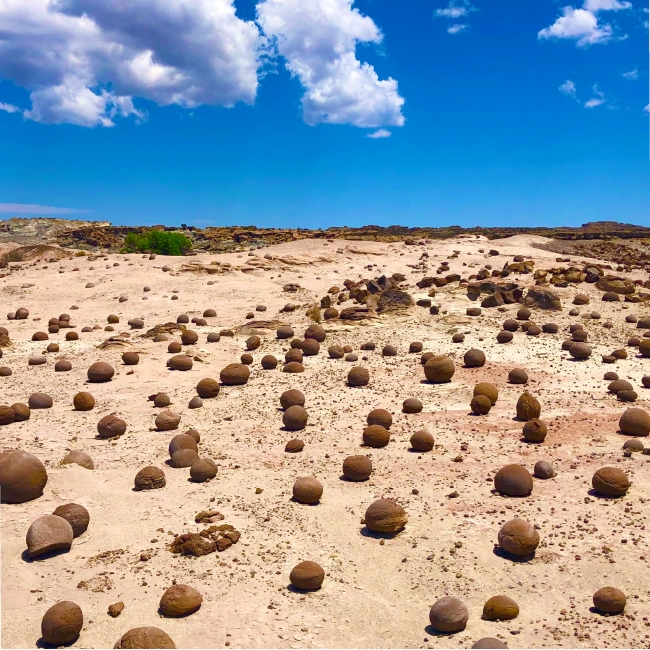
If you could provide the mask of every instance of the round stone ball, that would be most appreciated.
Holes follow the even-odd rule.
[[[367,424],[370,425],[377,424],[383,427],[388,430],[392,424],[392,416],[387,410],[383,409],[375,409],[369,413],[367,417]]]
[[[268,370],[272,370],[277,367],[278,361],[275,356],[269,354],[264,356],[261,360],[261,365],[263,369]]]
[[[397,350],[395,346],[391,345],[387,345],[382,348],[382,356],[397,356]]]
[[[538,336],[541,332],[542,331],[540,327],[534,324],[530,324],[526,329],[526,334],[529,336]]]
[[[181,417],[179,414],[168,410],[164,410],[158,414],[155,419],[155,428],[161,431],[168,431],[177,429],[180,423]]]
[[[407,398],[403,403],[402,412],[410,414],[420,413],[423,409],[423,404],[419,399],[415,398]]]
[[[507,319],[502,326],[502,330],[510,332],[514,332],[518,331],[519,327],[519,322],[518,324],[517,320],[511,319]]]
[[[252,355],[248,353],[243,353],[240,358],[240,362],[245,365],[250,365],[253,363],[254,359]]]
[[[465,629],[469,615],[466,605],[459,599],[452,597],[445,597],[438,600],[431,608],[429,614],[429,618],[432,628],[438,632],[449,633],[456,633]]]
[[[170,460],[168,461],[170,466],[174,468],[186,468],[190,467],[199,460],[198,453],[192,449],[180,449],[172,454]]]
[[[578,329],[573,331],[572,336],[573,341],[582,343],[586,342],[588,338],[588,334],[585,330],[581,329]]]
[[[445,383],[450,381],[455,371],[455,367],[453,359],[448,356],[433,356],[424,363],[424,372],[427,380],[434,383]]]
[[[501,330],[497,335],[497,342],[502,344],[511,342],[513,339],[513,333],[505,330]]]
[[[542,330],[544,333],[548,333],[553,334],[557,333],[559,329],[557,324],[555,323],[546,323],[542,325]]]
[[[180,314],[177,318],[176,322],[179,324],[185,324],[189,323],[189,316],[186,314]]]
[[[517,320],[521,320],[525,321],[529,319],[530,319],[531,313],[532,313],[530,309],[526,307],[522,307],[517,311],[517,315],[516,316]]]
[[[42,462],[35,456],[22,450],[14,449],[9,449],[0,452],[0,497],[3,503],[24,503],[39,498],[42,494],[48,479],[46,470]]]
[[[616,395],[618,400],[622,402],[635,402],[639,395],[633,390],[620,390]]]
[[[619,429],[625,434],[640,437],[645,437],[649,435],[650,431],[650,416],[645,410],[638,408],[628,408],[623,414],[619,421]]]
[[[626,473],[618,468],[610,467],[605,467],[596,471],[592,478],[592,486],[597,493],[604,496],[622,497],[626,494],[631,484]]]
[[[94,469],[94,463],[91,457],[87,453],[77,450],[73,450],[66,455],[61,462],[62,465],[71,464],[76,464],[87,469],[92,470]]]
[[[221,337],[219,333],[217,332],[211,332],[207,334],[206,342],[210,343],[214,343],[219,342]]]
[[[353,455],[346,458],[343,463],[343,475],[347,480],[356,482],[368,480],[372,472],[372,463],[371,459],[364,455]]]
[[[486,359],[485,355],[483,351],[478,349],[470,349],[465,353],[464,358],[464,363],[466,367],[482,367],[485,363]]]
[[[73,537],[76,538],[86,531],[90,522],[90,517],[88,511],[84,506],[73,503],[58,506],[52,514],[64,518],[71,525],[73,532]]]
[[[323,316],[325,320],[330,320],[338,318],[339,314],[339,312],[336,308],[332,307],[331,307],[324,309]]]
[[[410,439],[411,448],[420,452],[428,452],[432,450],[434,446],[434,439],[432,434],[428,431],[423,429],[415,432]]]
[[[466,315],[469,316],[480,316],[483,310],[479,307],[468,307],[466,310]]]
[[[173,341],[169,343],[168,348],[168,353],[172,354],[176,354],[181,352],[182,351],[182,347],[180,343],[176,341]],[[169,362],[167,365],[170,366]]]
[[[326,332],[321,326],[316,324],[311,324],[306,330],[304,334],[304,338],[310,338],[314,339],[320,343],[324,341],[326,337]]]
[[[541,412],[541,407],[537,399],[526,390],[519,398],[516,407],[516,414],[518,419],[526,421],[540,417]]]
[[[47,409],[53,407],[53,399],[48,395],[44,393],[32,393],[29,397],[28,401],[28,405],[30,409]]]
[[[154,466],[147,466],[139,471],[136,475],[134,481],[134,489],[138,491],[163,488],[166,484],[165,474],[162,469]]]
[[[208,309],[206,309],[203,313],[203,317],[205,318],[216,317],[217,314],[215,310],[210,308]]]
[[[640,343],[640,339],[637,337],[630,337],[627,342],[627,345],[631,347],[638,347]]]
[[[286,373],[301,373],[305,371],[305,369],[302,363],[296,362],[289,362],[284,365],[282,371]]]
[[[114,314],[109,314],[107,318],[107,322],[110,324],[116,324],[120,322],[119,316],[118,316]]]
[[[496,474],[494,480],[495,489],[500,493],[507,496],[516,497],[529,496],[533,488],[533,482],[532,477],[528,470],[522,466],[517,464],[511,464],[503,467]]]
[[[68,551],[71,547],[73,540],[73,531],[69,522],[61,517],[53,515],[43,515],[35,520],[29,527],[26,537],[26,542],[29,556],[31,559],[56,551]]]
[[[382,499],[375,500],[367,509],[365,515],[365,524],[369,530],[375,532],[393,534],[398,532],[403,529],[407,522],[408,518],[402,506],[391,499]]]
[[[18,319],[26,319],[29,315],[29,311],[25,308],[20,307],[22,308],[17,309],[15,313],[15,318]]]
[[[636,438],[632,438],[625,441],[623,445],[623,450],[629,450],[632,452],[642,452],[645,448],[643,444],[640,440]]]
[[[54,368],[55,372],[66,372],[72,370],[72,365],[70,361],[66,359],[60,359],[55,362]]]
[[[350,362],[355,362],[358,360],[358,356],[356,354],[350,353],[352,354],[347,354],[345,358],[345,361]]]
[[[58,343],[49,343],[46,349],[47,352],[50,353],[59,352],[60,347],[59,347]]]
[[[200,433],[196,430],[192,428],[191,428],[184,432],[184,433],[192,437],[198,445],[200,442],[201,436],[200,438]]]
[[[363,443],[367,446],[375,448],[381,448],[388,445],[390,438],[390,433],[383,426],[376,424],[365,427],[363,434]]]
[[[528,376],[525,370],[519,368],[515,368],[510,371],[508,377],[508,382],[512,384],[524,384],[524,385],[528,383]]]
[[[627,390],[633,390],[633,387],[631,383],[625,380],[617,379],[613,381],[608,385],[608,392],[616,394],[620,391]]]
[[[88,411],[93,409],[95,405],[95,401],[93,396],[87,392],[80,392],[74,395],[73,401],[73,405],[76,411]]]
[[[319,502],[323,492],[323,486],[315,477],[300,477],[295,482],[292,491],[294,500],[300,503],[307,504],[315,504]]]
[[[421,353],[421,352],[423,348],[423,343],[421,342],[411,342],[409,348],[409,352],[412,353]]]
[[[330,358],[334,359],[338,359],[343,358],[345,353],[342,347],[337,345],[333,345],[328,348],[328,353]]]
[[[112,414],[109,414],[100,419],[97,425],[98,436],[101,438],[111,438],[123,435],[126,430],[126,422],[120,418]]]
[[[349,386],[356,387],[364,386],[369,383],[370,375],[369,371],[367,369],[360,366],[354,366],[349,372],[347,378],[347,383]]]
[[[288,441],[285,446],[284,451],[287,453],[296,453],[301,452],[304,448],[304,441],[297,438],[295,438]]]
[[[156,394],[153,399],[154,406],[158,408],[163,408],[169,406],[171,402],[170,397],[165,393],[161,393]]]
[[[218,396],[220,388],[219,383],[215,379],[209,378],[205,378],[200,380],[196,386],[196,391],[199,397],[204,398],[213,398]]]
[[[614,381],[619,379],[619,377],[617,373],[609,371],[611,372],[608,372],[604,373],[604,379],[608,381]]]
[[[184,354],[179,354],[170,358],[167,362],[167,366],[174,370],[182,371],[186,371],[190,370],[193,366],[193,362],[192,357]]]
[[[296,389],[289,389],[281,394],[280,398],[280,402],[282,409],[286,411],[286,410],[295,405],[303,407],[305,403],[305,398],[304,394],[300,391]]]
[[[524,556],[529,555],[535,551],[539,544],[540,540],[538,532],[533,525],[522,519],[514,519],[505,523],[501,528],[498,534],[498,541],[503,550],[512,555],[519,556]]]
[[[320,343],[316,339],[310,338],[305,338],[301,343],[301,350],[305,356],[313,356],[318,354],[320,350]]]
[[[260,337],[256,335],[253,335],[247,338],[245,343],[247,350],[256,350],[261,345],[261,341]]]
[[[453,334],[452,338],[452,342],[455,343],[463,343],[465,339],[465,335],[462,333],[458,332]]]
[[[650,357],[650,338],[641,338],[639,344],[639,351],[642,357]]]
[[[193,436],[186,433],[182,433],[174,436],[169,443],[168,448],[169,455],[172,456],[177,451],[181,449],[191,449],[198,452],[198,444]]]
[[[290,573],[290,582],[297,589],[305,591],[312,591],[320,588],[324,580],[325,574],[323,568],[318,564],[312,561],[304,561],[293,567]]]
[[[220,371],[220,379],[223,384],[228,386],[235,385],[242,385],[246,384],[250,376],[250,370],[246,365],[234,363],[228,365]]]
[[[83,626],[83,614],[81,609],[76,603],[69,601],[60,601],[48,609],[41,620],[41,636],[43,641],[50,645],[58,647],[72,643],[78,638]]]
[[[94,363],[88,368],[87,373],[88,381],[92,383],[98,383],[110,381],[114,375],[114,370],[112,366],[105,362],[99,361]]]
[[[541,460],[535,464],[534,469],[534,476],[539,479],[546,480],[552,478],[554,478],[557,474],[552,464],[547,461]]]
[[[428,361],[436,356],[433,352],[426,352],[421,355],[420,360],[421,365],[425,365]]]
[[[517,617],[519,613],[519,608],[517,604],[513,599],[503,595],[492,596],[484,605],[483,610],[483,619],[490,621],[507,620],[511,620]]]
[[[289,326],[280,326],[276,331],[276,337],[279,339],[289,339],[293,337],[295,333],[293,329]]]
[[[574,359],[579,360],[583,360],[587,359],[591,356],[592,352],[591,348],[588,344],[580,342],[572,344],[569,349],[569,353]]]
[[[159,605],[159,610],[164,616],[176,618],[188,615],[197,611],[201,606],[203,598],[201,594],[197,590],[190,586],[181,584],[176,584],[167,589],[162,596]]]
[[[46,357],[42,356],[30,356],[28,360],[28,365],[31,366],[43,365],[47,363],[47,361]]]
[[[49,338],[48,334],[44,332],[37,332],[32,335],[32,341],[41,341],[48,340]]]
[[[15,411],[10,406],[6,405],[0,405],[0,425],[7,425],[13,423],[15,420]]]
[[[470,403],[470,408],[473,414],[478,415],[486,415],[490,412],[492,404],[491,403],[490,398],[484,395],[474,395]]]
[[[494,384],[487,382],[481,382],[476,384],[473,391],[473,396],[482,395],[488,397],[492,406],[495,405],[499,395],[498,390]]]
[[[283,424],[285,428],[290,431],[296,431],[304,429],[307,423],[308,417],[308,413],[304,407],[296,404],[286,409],[283,414]]]
[[[619,614],[624,611],[626,604],[626,595],[620,590],[613,587],[604,587],[595,592],[593,596],[593,600],[594,608],[601,613],[612,614]]]
[[[140,358],[138,353],[133,351],[127,351],[122,354],[122,360],[125,365],[138,365]]]
[[[193,481],[198,482],[204,482],[213,478],[217,475],[218,469],[217,465],[211,459],[205,458],[201,458],[191,465],[190,470],[190,476]]]
[[[75,341],[79,339],[79,336],[77,332],[73,331],[70,331],[66,333],[65,338],[67,341]]]
[[[301,349],[297,348],[292,348],[286,352],[285,357],[285,363],[289,363],[293,362],[302,363],[303,359],[303,353]]]
[[[523,429],[523,437],[527,442],[540,443],[544,441],[547,434],[547,427],[544,422],[537,418],[533,418],[525,423]]]
[[[490,637],[483,637],[475,642],[471,647],[473,649],[489,650],[492,649],[506,649],[508,648],[507,644],[500,640],[496,638]]]
[[[126,632],[115,644],[113,648],[122,649],[146,648],[167,649],[172,649],[177,648],[169,635],[159,628],[151,626],[134,628]]]

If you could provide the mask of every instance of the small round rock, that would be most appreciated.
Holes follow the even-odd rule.
[[[365,524],[369,530],[376,532],[392,534],[396,533],[403,529],[408,521],[408,518],[402,506],[391,499],[386,499],[382,498],[375,501],[368,507],[365,513]]]
[[[323,486],[315,477],[300,477],[295,482],[292,489],[293,499],[299,503],[308,504],[315,504],[319,502],[323,492]]]
[[[47,644],[58,647],[72,643],[78,638],[83,626],[84,620],[82,610],[76,603],[69,601],[60,601],[48,609],[45,613],[41,621],[41,637]]]
[[[290,582],[296,588],[305,591],[311,591],[319,589],[324,581],[325,573],[322,567],[314,561],[303,561],[294,567],[290,573]]]
[[[371,459],[364,455],[353,455],[346,458],[343,463],[343,475],[347,480],[356,482],[368,480],[372,472],[372,463]]]
[[[619,614],[624,611],[626,604],[626,595],[620,590],[613,587],[604,587],[594,593],[593,598],[594,608],[601,613],[610,614]]]
[[[431,625],[436,631],[446,633],[456,633],[465,629],[469,615],[466,605],[459,599],[452,597],[445,597],[438,600],[431,608],[429,614],[429,618]]]
[[[176,584],[167,589],[161,598],[159,605],[160,612],[167,617],[177,618],[189,615],[197,611],[201,606],[203,598],[201,594],[197,590],[190,586],[181,584]]]

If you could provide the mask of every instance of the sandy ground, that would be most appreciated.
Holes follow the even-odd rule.
[[[430,254],[428,275],[456,249],[450,270],[467,275],[488,262],[499,268],[516,253],[534,257],[537,269],[556,266],[555,255],[533,247],[542,237],[517,237],[488,243],[478,238],[434,242],[426,247],[384,243],[304,240],[254,251],[263,268],[252,271],[248,254],[146,259],[138,255],[109,255],[91,262],[82,257],[49,264],[39,262],[0,280],[3,313],[25,306],[31,311],[28,320],[4,322],[14,343],[1,360],[14,374],[0,379],[1,403],[25,402],[33,391],[45,391],[55,399],[53,409],[32,411],[31,420],[1,428],[1,447],[20,447],[41,458],[50,476],[43,497],[21,505],[2,504],[2,647],[35,647],[43,613],[58,600],[73,600],[84,610],[84,629],[74,647],[110,647],[132,626],[155,625],[166,631],[179,647],[469,647],[482,636],[500,636],[511,647],[647,647],[650,640],[647,530],[650,457],[639,454],[624,459],[617,421],[626,406],[608,394],[603,372],[614,370],[637,386],[638,406],[648,409],[648,393],[640,385],[650,363],[632,354],[614,366],[601,364],[601,355],[623,346],[636,327],[625,323],[626,314],[645,315],[641,305],[603,303],[592,284],[558,290],[565,309],[560,313],[534,312],[536,323],[557,322],[561,332],[532,338],[519,331],[511,344],[500,345],[494,340],[503,320],[516,314],[517,304],[470,319],[464,312],[471,304],[463,290],[442,288],[435,299],[447,313],[433,317],[423,308],[358,324],[325,323],[328,335],[317,357],[306,357],[303,375],[262,370],[258,360],[269,352],[282,359],[289,345],[269,332],[256,352],[247,386],[227,387],[197,411],[186,408],[201,377],[214,377],[244,352],[244,335],[206,345],[206,333],[245,324],[247,313],[261,303],[269,309],[256,317],[291,323],[299,337],[310,323],[303,308],[290,314],[279,313],[285,302],[312,303],[345,280],[403,272],[416,299],[428,295],[414,286],[424,273],[411,271],[424,249]],[[84,505],[92,523],[68,552],[36,561],[25,561],[25,534],[32,520],[69,501]],[[167,548],[174,534],[201,530],[193,516],[206,508],[218,509],[243,534],[238,544],[223,552],[196,558],[174,556]],[[141,337],[148,327],[174,320],[181,313],[199,317],[207,307],[218,311],[207,327],[193,327],[201,337],[191,350],[202,359],[188,373],[167,370],[167,344]],[[220,468],[216,479],[201,485],[188,481],[189,471],[166,466],[169,438],[192,426],[201,433],[200,455],[214,459]],[[521,387],[506,383],[512,367],[526,368],[549,430],[545,443],[535,446],[521,441],[521,423],[513,419]],[[535,480],[532,496],[521,500],[493,494],[493,474],[503,465],[517,462],[531,469],[540,458],[553,462],[559,474],[554,480]],[[495,554],[498,528],[516,514],[538,525],[542,542],[533,560],[518,564]],[[572,362],[560,348],[569,324],[581,319],[567,315],[575,292],[588,292],[602,319],[585,323],[595,355],[584,363]],[[410,517],[404,532],[383,542],[360,523],[368,504],[382,495],[396,497]],[[64,329],[49,337],[62,347],[44,366],[29,367],[26,359],[47,346],[30,338],[61,312],[69,312],[77,329],[98,323],[103,328],[66,343]],[[304,391],[310,424],[298,436],[306,442],[302,454],[285,454],[283,445],[297,434],[283,430],[278,396],[289,387]],[[437,636],[428,626],[429,606],[446,594],[464,599],[471,614],[466,630],[453,636]],[[158,613],[159,598],[174,580],[197,588],[205,597],[200,611],[183,619],[166,619]],[[411,341],[423,341],[425,351],[453,354],[459,362],[451,384],[426,384],[418,355],[407,352]],[[634,484],[624,499],[602,500],[589,495],[593,471],[610,464],[625,469]],[[345,380],[352,363],[327,358],[327,346],[349,344],[357,351],[363,342],[376,341],[376,352],[357,352],[372,375],[368,387],[349,389]],[[367,413],[378,406],[393,412],[392,443],[376,451],[360,446]],[[99,350],[109,312],[121,316],[115,332],[130,331],[132,347],[142,354],[139,366],[123,366],[120,349]],[[322,589],[305,595],[288,589],[290,568],[306,558],[320,563],[327,573]],[[608,584],[622,589],[629,599],[625,616],[606,618],[590,611],[594,591]],[[153,431],[156,410],[146,396],[166,391],[183,420],[177,433]],[[481,620],[483,603],[497,593],[508,595],[519,603],[520,617],[506,623]],[[476,382],[493,381],[500,390],[499,400],[487,417],[471,416],[468,405]],[[295,478],[314,474],[325,485],[321,504],[306,507],[290,500]],[[371,455],[375,472],[365,484],[340,480],[343,458],[360,452]],[[166,488],[141,493],[132,490],[135,473],[150,463],[165,469]],[[114,411],[129,424],[125,435],[114,441],[96,439],[96,421]],[[216,276],[173,272],[186,262],[231,262],[234,271]],[[86,369],[96,360],[110,361],[117,373],[109,384],[86,384]],[[437,447],[428,455],[409,452],[410,434],[424,426],[434,434]],[[95,470],[58,464],[72,448],[86,451],[94,458]],[[462,354],[473,346],[484,350],[489,361],[480,369],[462,368]],[[88,389],[98,402],[92,412],[73,411],[72,396]],[[400,406],[406,397],[417,397],[425,404],[422,414],[405,415]],[[54,361],[63,356],[73,363],[70,373],[54,373]],[[126,608],[118,619],[107,616],[107,606],[121,600]],[[382,358],[380,350],[388,342],[398,347],[399,356]],[[144,317],[145,330],[129,331],[126,321]],[[281,289],[289,281],[304,288],[290,295]],[[467,333],[463,344],[450,342],[455,331]],[[496,259],[485,255],[493,246],[502,252]],[[533,282],[530,275],[513,277],[524,284]]]

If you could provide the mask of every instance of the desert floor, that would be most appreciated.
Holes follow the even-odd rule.
[[[1,448],[18,447],[38,456],[47,466],[49,478],[43,497],[27,503],[1,506],[2,647],[35,647],[42,615],[56,601],[73,600],[84,610],[84,629],[74,647],[110,647],[130,628],[152,624],[166,631],[179,647],[469,647],[482,636],[498,636],[511,647],[647,647],[650,639],[648,512],[650,456],[624,457],[617,422],[627,406],[608,393],[603,373],[613,371],[634,384],[640,408],[650,407],[641,378],[650,372],[650,362],[628,347],[629,358],[607,366],[600,359],[639,331],[624,316],[644,316],[643,305],[601,302],[601,293],[588,283],[559,290],[563,312],[533,312],[535,323],[557,322],[560,333],[529,337],[518,331],[512,344],[498,345],[495,336],[520,305],[509,305],[506,313],[487,308],[476,319],[464,315],[470,303],[463,289],[442,287],[434,300],[446,313],[433,317],[422,307],[357,323],[323,322],[328,334],[318,356],[306,357],[303,375],[261,369],[260,358],[269,352],[282,360],[289,345],[267,329],[245,386],[227,387],[197,410],[186,408],[198,381],[239,360],[247,334],[206,344],[206,333],[246,325],[246,314],[265,304],[255,318],[289,323],[300,337],[310,322],[304,310],[344,280],[404,272],[414,299],[428,296],[414,285],[425,273],[411,269],[426,249],[430,274],[457,249],[450,271],[467,275],[488,262],[498,269],[516,253],[533,257],[537,269],[554,267],[556,254],[534,247],[542,237],[518,237],[490,242],[477,237],[435,242],[425,246],[368,242],[303,240],[239,254],[174,258],[113,254],[30,264],[0,280],[3,322],[13,343],[0,361],[14,373],[0,379],[0,403],[27,402],[30,393],[42,390],[55,399],[51,410],[33,410],[29,420],[0,428]],[[67,553],[27,562],[25,533],[34,519],[72,501],[88,508],[91,524]],[[218,509],[241,533],[240,542],[225,551],[197,558],[175,556],[166,548],[175,535],[205,528],[193,519],[203,509]],[[195,327],[200,341],[189,349],[200,359],[189,372],[169,371],[167,344],[143,337],[147,329],[185,314],[199,316],[210,307],[218,312],[207,327]],[[200,485],[189,480],[189,470],[166,466],[170,437],[191,427],[202,433],[198,452],[220,466],[216,479]],[[516,366],[529,371],[528,389],[539,399],[550,432],[542,445],[523,443],[514,405],[525,387],[507,384],[508,371]],[[551,461],[559,474],[553,480],[536,480],[530,498],[505,498],[493,492],[493,474],[505,464],[521,463],[531,471],[539,459]],[[494,551],[500,525],[516,515],[538,525],[542,542],[531,562],[513,562]],[[592,303],[581,312],[600,311],[603,319],[584,321],[594,353],[587,362],[574,362],[560,349],[570,323],[583,321],[568,314],[574,294],[589,293]],[[368,533],[361,522],[366,508],[382,494],[398,499],[410,518],[402,533],[387,540]],[[471,614],[464,632],[439,637],[428,626],[428,608],[445,594],[463,599]],[[31,342],[32,334],[66,311],[78,330],[97,324],[102,327],[68,343],[64,329],[48,338],[61,346],[42,366],[27,366],[29,356],[42,353],[48,342]],[[200,611],[179,620],[158,614],[159,597],[175,581],[195,587],[204,597]],[[419,354],[408,354],[411,341],[423,341],[425,351],[453,354],[458,365],[451,384],[425,384]],[[633,481],[627,497],[609,500],[590,495],[592,473],[604,465],[623,468]],[[278,397],[289,387],[304,391],[310,423],[299,433],[284,431]],[[360,445],[367,414],[379,406],[392,412],[391,444],[379,450]],[[288,588],[290,568],[307,558],[323,565],[327,576],[321,590],[302,594]],[[590,611],[594,591],[608,585],[623,589],[629,601],[624,616],[604,617]],[[163,390],[182,419],[178,432],[158,432],[152,426],[158,410],[146,398]],[[510,622],[488,622],[480,619],[484,602],[500,593],[518,602],[521,614]],[[340,479],[343,458],[358,453],[370,454],[375,469],[368,482],[352,483]],[[324,484],[324,495],[316,507],[291,501],[294,479],[312,474]],[[472,416],[468,406],[478,381],[492,381],[501,393],[488,416]],[[147,464],[163,468],[167,482],[164,489],[134,492],[133,476]],[[128,423],[126,435],[111,441],[96,438],[97,420],[113,411]],[[113,334],[128,331],[130,347],[97,348],[111,333],[103,331],[109,313],[121,316]],[[117,373],[109,383],[87,384],[86,369],[98,359],[111,362]],[[410,434],[423,427],[432,432],[437,445],[430,454],[409,452]],[[229,262],[233,270],[213,275],[179,271],[187,262]],[[368,387],[349,388],[345,378],[352,365],[363,365],[372,373]],[[327,346],[350,344],[359,356],[357,364],[327,358]],[[93,457],[95,470],[58,463],[73,448]],[[486,351],[487,362],[483,368],[462,368],[462,355],[473,346]],[[96,407],[88,412],[73,411],[72,396],[83,389],[95,395]],[[400,408],[406,397],[418,397],[425,406],[421,414],[405,415]],[[283,445],[296,436],[306,441],[303,453],[286,454]],[[4,314],[24,305],[31,312],[27,320],[4,321]],[[123,366],[120,355],[127,349],[141,352],[139,366]],[[106,608],[119,600],[126,605],[120,617],[110,618]],[[56,358],[71,360],[71,372],[53,372]],[[130,330],[126,321],[138,316],[146,322],[143,330]],[[387,343],[397,346],[398,357],[381,357]],[[304,306],[292,313],[279,312],[288,301]],[[367,340],[377,343],[375,352],[358,351]],[[457,330],[466,334],[464,344],[450,342]],[[298,293],[282,292],[286,283],[299,283]],[[508,278],[530,286],[531,274]],[[500,257],[488,257],[490,247],[500,250]]]

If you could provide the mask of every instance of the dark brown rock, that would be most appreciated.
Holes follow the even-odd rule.
[[[430,609],[429,618],[432,628],[438,632],[449,633],[456,633],[465,629],[469,615],[467,608],[461,600],[451,597],[445,597],[438,600]]]
[[[8,449],[0,452],[0,497],[3,503],[24,503],[39,498],[42,494],[48,479],[46,470],[42,462],[36,457],[22,450],[14,449]]]
[[[70,644],[76,640],[82,630],[84,621],[82,610],[76,603],[69,601],[60,601],[48,609],[41,620],[41,638],[48,644],[57,647]]]
[[[382,499],[375,500],[367,509],[365,515],[365,523],[368,529],[374,532],[393,534],[398,532],[403,529],[407,522],[408,518],[402,506],[391,499]]]
[[[363,455],[353,455],[346,458],[343,463],[343,475],[348,480],[357,482],[367,480],[370,476],[372,472],[372,463],[371,459]]]
[[[630,486],[630,482],[625,472],[617,468],[611,467],[605,467],[596,471],[592,478],[592,486],[597,493],[604,496],[622,497],[626,494]]]
[[[500,493],[507,496],[518,497],[528,496],[532,492],[533,486],[533,482],[532,477],[528,470],[522,466],[517,464],[511,464],[503,467],[496,473],[494,481],[495,489]]]
[[[290,582],[296,588],[301,590],[310,591],[319,589],[324,581],[325,574],[323,568],[317,563],[310,561],[303,561],[294,567],[290,574]]]
[[[313,477],[301,477],[296,480],[293,486],[293,499],[299,503],[308,504],[315,504],[319,502],[323,492],[323,486],[318,480]]]

